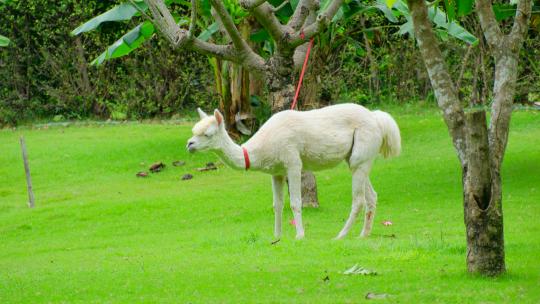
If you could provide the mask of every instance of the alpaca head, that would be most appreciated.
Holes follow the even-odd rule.
[[[201,120],[192,128],[193,136],[188,140],[187,147],[188,151],[192,153],[198,151],[212,150],[219,149],[223,136],[227,134],[225,128],[222,114],[216,109],[213,116],[209,116],[199,108],[197,110]]]

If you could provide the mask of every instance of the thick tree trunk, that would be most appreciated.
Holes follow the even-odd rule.
[[[302,184],[301,192],[302,198],[302,206],[306,208],[309,207],[317,208],[319,205],[317,189],[316,181],[315,177],[313,173],[304,171],[301,176]]]
[[[483,110],[467,114],[467,164],[464,170],[464,219],[466,228],[467,244],[467,267],[470,272],[494,275],[505,272],[503,223],[501,189],[501,182],[498,172],[492,170],[487,127],[486,114]]]
[[[482,202],[478,201],[477,193],[471,190],[474,186],[470,181],[465,183],[464,200],[465,221],[467,240],[467,267],[469,272],[487,275],[497,275],[505,271],[505,260],[502,207],[500,178],[497,177],[491,180],[492,189],[491,190],[489,204],[485,210],[479,206]]]

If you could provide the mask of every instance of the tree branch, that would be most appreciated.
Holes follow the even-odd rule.
[[[277,12],[278,11],[284,7],[288,4],[289,4],[289,0],[286,0],[284,1],[278,6],[271,9],[275,12]]]
[[[517,10],[512,30],[507,37],[507,44],[499,46],[503,51],[492,55],[495,59],[495,76],[493,94],[493,99],[489,132],[489,146],[492,157],[492,163],[497,171],[501,166],[507,142],[510,122],[518,72],[518,65],[519,53],[528,30],[528,23],[530,18],[532,5],[531,0],[520,0]]]
[[[145,0],[145,2],[148,6],[153,18],[152,19],[153,24],[158,30],[173,46],[177,47],[181,47],[189,40],[186,30],[180,28],[176,23],[173,17],[168,9],[162,0]]]
[[[223,4],[222,0],[209,0],[224,27],[236,50],[236,54],[239,58],[234,62],[239,62],[244,66],[255,69],[260,72],[265,69],[265,63],[264,59],[254,52],[246,41],[242,37],[235,25],[231,16]]]
[[[189,43],[188,48],[193,50],[199,53],[210,56],[214,56],[222,59],[227,60],[241,64],[235,57],[235,52],[234,48],[230,45],[219,45],[203,41],[197,38],[193,38]]]
[[[495,17],[492,6],[491,0],[476,0],[476,9],[482,29],[483,29],[485,38],[492,49],[496,49],[500,41],[504,38],[503,34]]]
[[[239,50],[243,50],[244,49],[249,48],[243,39],[240,33],[236,27],[233,20],[231,16],[223,4],[222,0],[210,0],[212,7],[214,7],[218,17],[223,25],[234,46]]]
[[[415,36],[433,88],[435,93],[439,108],[442,110],[444,119],[456,149],[462,166],[466,166],[466,147],[465,116],[455,87],[436,38],[434,34],[432,25],[428,18],[428,11],[424,0],[408,0],[408,5],[411,12],[413,23]]]
[[[301,68],[304,61],[306,55],[309,42],[301,45],[296,48],[294,52],[293,59],[295,66],[297,69]],[[311,11],[305,21],[305,25],[309,25],[316,21],[316,13],[315,11]]]
[[[532,0],[520,0],[518,4],[515,17],[513,26],[511,31],[508,36],[509,42],[512,48],[520,47],[523,40],[528,29],[528,26],[531,15],[532,5]]]
[[[310,12],[310,8],[313,6],[312,3],[313,0],[300,0],[296,8],[287,25],[296,31],[297,31],[301,28],[304,23],[304,21],[309,14]]]
[[[252,9],[251,11],[253,15],[256,19],[259,24],[264,27],[275,42],[279,45],[281,45],[286,33],[290,31],[287,30],[287,26],[282,25],[277,18],[274,13],[274,9],[269,3],[264,3]]]
[[[252,69],[257,72],[262,73],[265,69],[265,62],[261,57],[254,53],[240,37],[240,48],[234,47],[230,45],[219,45],[203,41],[192,36],[190,32],[180,28],[176,23],[170,12],[162,0],[144,0],[148,6],[152,16],[151,20],[156,28],[171,44],[175,48],[186,48],[207,55],[216,57],[234,62]],[[192,24],[190,24],[190,29],[193,30],[196,13],[192,12]],[[229,15],[229,20],[235,29],[231,19]],[[211,1],[216,2],[216,0]]]
[[[310,38],[318,34],[327,27],[343,2],[343,0],[333,0],[326,9],[317,16],[316,21],[304,28],[291,35],[288,43],[291,48],[294,48],[310,40]]]
[[[265,0],[239,0],[240,5],[245,9],[247,10],[251,10],[257,7],[263,3],[267,1]]]

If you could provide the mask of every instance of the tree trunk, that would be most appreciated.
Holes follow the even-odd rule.
[[[467,127],[467,166],[463,169],[464,177],[464,217],[466,229],[467,245],[467,267],[470,272],[494,275],[505,272],[503,223],[501,189],[501,182],[498,172],[492,169],[487,128],[486,114],[484,110],[468,113],[466,117]]]
[[[224,116],[226,129],[231,137],[237,139],[240,137],[240,131],[236,123],[236,114],[239,113],[243,114],[251,112],[250,99],[250,74],[248,70],[240,64],[215,58],[215,60],[210,62],[214,69],[214,73],[216,84],[220,98],[220,110]],[[245,20],[239,25],[243,38],[247,40],[251,31],[250,24]]]
[[[309,207],[317,208],[319,205],[317,189],[316,180],[314,174],[311,172],[304,171],[301,176],[302,184],[301,192],[302,198],[302,206],[306,208]]]
[[[493,276],[505,272],[505,260],[504,243],[501,186],[500,178],[497,173],[497,177],[491,180],[491,190],[489,204],[486,209],[482,209],[478,200],[477,193],[472,192],[473,184],[468,180],[465,185],[464,196],[464,204],[465,220],[467,240],[467,267],[469,272]]]
[[[492,55],[495,61],[495,73],[490,125],[488,130],[485,110],[474,111],[464,114],[456,89],[446,66],[431,25],[427,17],[427,8],[424,0],[407,0],[412,16],[416,39],[428,72],[433,89],[451,135],[462,166],[463,179],[464,218],[466,227],[467,249],[467,267],[470,272],[488,275],[497,275],[505,272],[505,264],[501,183],[500,170],[507,142],[517,75],[517,68],[519,52],[526,33],[531,10],[531,0],[520,0],[511,32],[507,35],[503,34],[494,16],[491,1],[483,0],[476,0],[476,9],[485,38],[492,50]],[[473,99],[473,104],[483,99],[479,97]]]

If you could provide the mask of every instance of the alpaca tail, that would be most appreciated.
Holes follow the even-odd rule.
[[[383,141],[380,149],[380,153],[386,158],[398,156],[401,151],[401,140],[399,128],[395,120],[388,113],[381,111],[372,111],[375,117],[383,136]]]

